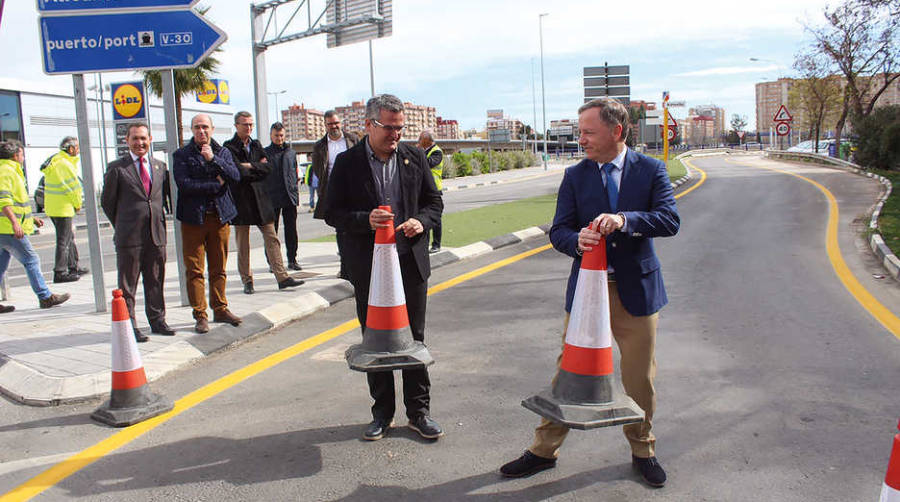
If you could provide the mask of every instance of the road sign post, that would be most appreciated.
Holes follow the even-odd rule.
[[[166,152],[171,193],[172,212],[175,213],[175,205],[178,198],[178,188],[174,178],[174,154],[178,147],[178,139],[176,115],[174,79],[173,70],[166,70],[161,72],[166,133]],[[173,218],[174,235],[175,237],[176,259],[178,272],[181,306],[189,305],[186,283],[185,266],[183,260],[183,250],[181,222]]]
[[[668,91],[664,91],[662,99],[663,107],[663,114],[664,118],[663,123],[663,141],[664,161],[668,166],[669,146],[669,139],[668,134],[669,124],[668,102],[670,97]]]

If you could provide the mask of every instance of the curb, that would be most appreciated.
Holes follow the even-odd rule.
[[[900,281],[900,261],[885,243],[877,228],[877,221],[884,204],[892,192],[892,184],[889,179],[868,171],[860,166],[850,162],[809,153],[776,151],[766,151],[766,156],[783,160],[813,163],[850,172],[858,175],[875,179],[883,185],[884,189],[881,196],[872,207],[872,213],[868,227],[872,233],[868,243],[872,251],[881,261],[883,267],[893,279]]]
[[[302,319],[339,302],[354,297],[354,290],[348,281],[308,292],[286,301],[272,304],[262,310],[243,316],[243,323],[237,327],[223,324],[215,325],[206,335],[195,334],[145,357],[143,363],[149,381],[155,380],[168,373],[214,353],[243,343],[291,322]],[[0,393],[19,403],[32,406],[51,406],[84,402],[107,396],[111,387],[111,371],[68,377],[56,377],[45,375],[15,361],[0,357]],[[542,236],[549,232],[550,223],[536,227],[532,227],[451,250],[446,250],[430,255],[432,269],[438,268]]]

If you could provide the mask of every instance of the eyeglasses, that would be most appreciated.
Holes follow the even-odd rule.
[[[406,125],[395,126],[385,125],[381,123],[375,119],[371,119],[374,124],[378,127],[380,127],[390,132],[401,133],[405,126]]]

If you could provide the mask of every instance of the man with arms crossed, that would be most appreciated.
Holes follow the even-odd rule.
[[[569,320],[582,253],[597,245],[601,236],[605,236],[608,265],[610,314],[612,332],[621,353],[621,372],[625,391],[645,412],[644,422],[625,425],[623,429],[632,451],[632,464],[649,486],[660,487],[666,483],[666,473],[655,457],[655,438],[650,429],[656,402],[653,382],[656,371],[654,352],[658,312],[667,302],[659,262],[653,247],[653,238],[672,236],[678,232],[680,222],[666,168],[662,162],[628,149],[625,144],[629,126],[627,109],[616,100],[605,98],[591,101],[579,108],[580,143],[587,157],[577,165],[567,168],[559,189],[556,212],[550,232],[550,240],[557,250],[572,257],[573,261],[566,293],[564,333]],[[560,448],[568,432],[567,426],[543,419],[535,431],[534,443],[521,457],[500,467],[505,477],[524,477],[555,466]],[[587,228],[593,220],[596,232]]]

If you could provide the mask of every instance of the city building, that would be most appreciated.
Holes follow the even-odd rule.
[[[548,136],[548,141],[559,141],[561,135],[565,141],[574,141],[578,139],[579,134],[578,121],[574,119],[560,119],[558,120],[551,120]]]
[[[726,131],[725,109],[712,105],[703,105],[690,108],[688,112],[688,116],[685,120],[685,133],[683,139],[685,143],[692,145],[716,145],[722,142]]]
[[[486,129],[489,133],[493,130],[508,130],[510,134],[510,139],[515,140],[520,138],[520,134],[524,126],[520,120],[510,118],[504,113],[502,109],[487,110]]]
[[[403,132],[403,137],[415,139],[424,129],[435,130],[437,123],[436,111],[434,107],[422,106],[404,102],[404,113],[406,126]],[[353,101],[349,106],[344,106],[335,108],[342,120],[344,129],[365,135],[365,101]]]
[[[451,119],[445,120],[438,116],[436,120],[435,134],[437,138],[444,139],[460,139],[460,132],[458,122]]]
[[[302,102],[299,106],[295,104],[280,112],[282,116],[281,120],[285,128],[286,142],[304,140],[309,140],[318,139],[325,135],[326,131],[324,119],[324,113],[318,110],[305,108]]]

